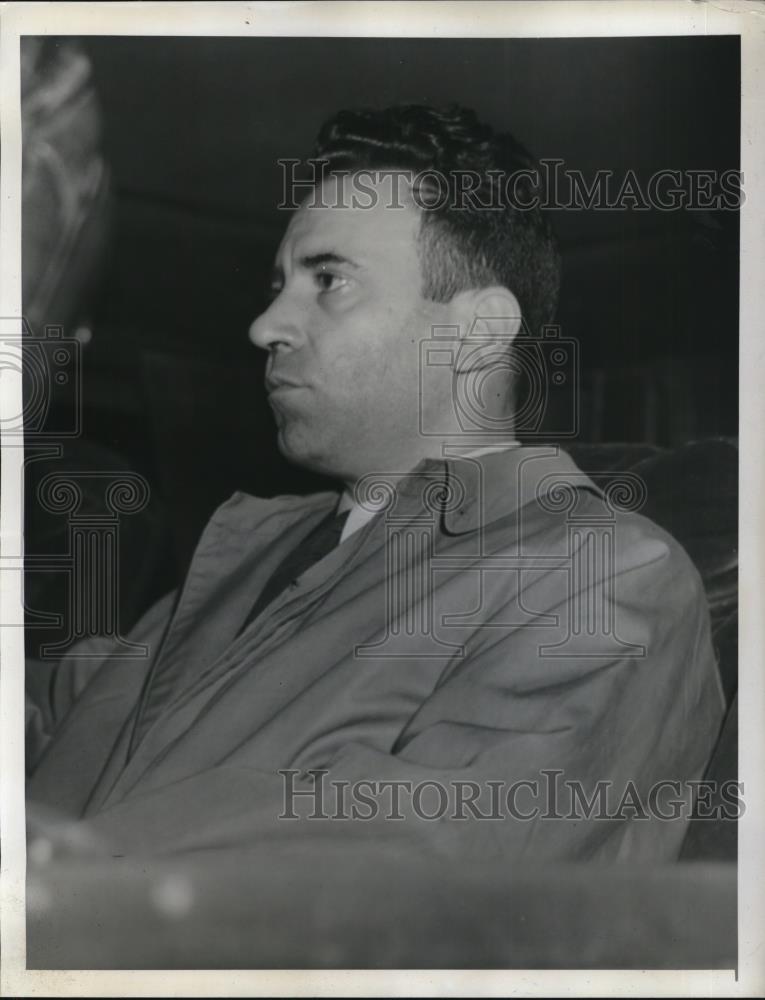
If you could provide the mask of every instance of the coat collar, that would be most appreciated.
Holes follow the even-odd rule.
[[[577,490],[588,489],[602,497],[603,493],[559,446],[518,446],[477,456],[445,455],[443,465],[446,486],[442,515],[442,525],[447,534],[458,535],[477,530],[564,486]]]
[[[386,520],[407,522],[411,519],[431,520],[436,515],[447,534],[458,535],[475,531],[554,491],[563,499],[574,496],[573,491],[587,489],[602,497],[603,493],[574,463],[568,455],[556,445],[531,447],[515,445],[504,449],[478,453],[465,453],[464,449],[445,447],[442,457],[425,459],[409,472],[374,472],[361,478],[354,492],[355,509],[365,511],[361,516],[362,521],[371,520],[374,511],[385,511]]]
[[[398,513],[406,519],[419,514],[427,516],[438,515],[444,530],[453,536],[475,531],[517,510],[564,485],[570,489],[588,489],[603,498],[603,492],[574,462],[568,454],[557,445],[531,446],[516,445],[500,451],[467,455],[445,445],[443,458],[427,458],[409,473],[373,473],[357,486],[357,502],[378,503],[387,496],[395,498],[381,507],[395,518]],[[284,529],[286,521],[300,523],[310,519],[318,520],[341,501],[341,494],[326,492],[307,496],[278,497],[267,501],[238,492],[214,516],[212,520],[235,526],[238,534],[247,534],[257,525],[262,535],[264,518],[273,510],[281,515],[274,525],[277,533]]]

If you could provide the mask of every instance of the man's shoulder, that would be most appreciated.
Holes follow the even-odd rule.
[[[654,564],[657,572],[679,585],[684,580],[686,587],[703,595],[703,583],[697,567],[680,541],[651,518],[636,510],[614,511],[613,523],[614,561],[617,572]],[[593,498],[592,505],[597,508],[597,498]]]
[[[560,453],[555,474],[538,481],[533,492],[517,510],[509,510],[486,527],[494,552],[518,545],[528,553],[574,559],[578,556],[585,559],[593,571],[635,580],[636,586],[644,586],[648,580],[651,586],[673,594],[679,607],[685,593],[692,602],[706,598],[700,571],[680,541],[654,520],[641,512],[646,498],[639,477],[622,476],[611,479],[582,472],[567,455]]]
[[[209,519],[208,526],[212,526],[250,531],[256,526],[268,521],[282,521],[286,518],[291,520],[328,510],[337,502],[338,493],[327,491],[303,495],[297,494],[281,494],[270,497],[263,497],[238,490],[216,508]]]

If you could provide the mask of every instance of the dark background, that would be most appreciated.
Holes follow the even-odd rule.
[[[659,169],[737,169],[739,164],[739,37],[559,39],[463,39],[189,38],[92,37],[83,39],[102,113],[102,149],[111,171],[111,228],[98,279],[70,326],[86,323],[94,334],[84,353],[85,439],[109,449],[148,478],[167,515],[176,569],[182,565],[211,510],[237,488],[265,495],[314,488],[317,480],[288,466],[275,450],[273,422],[261,388],[263,356],[247,342],[247,328],[264,305],[269,269],[288,216],[276,209],[280,191],[279,157],[307,157],[321,122],[339,108],[400,102],[462,103],[495,127],[510,130],[540,158],[558,158],[591,181],[598,169],[635,170],[643,180]],[[583,368],[580,439],[591,441],[638,441],[669,446],[710,435],[737,435],[738,321],[738,215],[730,211],[555,211],[553,215],[563,254],[563,285],[558,317],[564,335],[579,340]]]

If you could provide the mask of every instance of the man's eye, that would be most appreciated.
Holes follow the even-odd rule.
[[[321,270],[314,273],[314,280],[320,291],[324,293],[336,291],[347,283],[347,279],[331,271]]]

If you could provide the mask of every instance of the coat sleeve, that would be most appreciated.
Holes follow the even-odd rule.
[[[637,531],[623,548],[607,582],[595,569],[564,588],[541,572],[528,580],[523,595],[526,606],[559,623],[557,629],[485,629],[470,655],[446,674],[386,752],[353,740],[341,744],[328,761],[316,761],[317,774],[270,772],[251,766],[244,751],[199,774],[126,799],[88,820],[107,849],[127,853],[171,853],[220,848],[266,849],[269,844],[314,850],[391,848],[457,859],[469,856],[543,860],[667,860],[676,857],[686,828],[691,781],[701,778],[723,717],[723,702],[710,639],[707,605],[699,576],[682,549],[665,535]],[[571,629],[581,611],[605,599],[613,634],[604,646],[584,629]],[[660,783],[663,795],[651,798]]]
[[[60,660],[50,661],[28,658],[25,667],[25,718],[27,774],[32,773],[53,737],[91,681],[109,659],[114,650],[114,639],[94,635],[80,641]],[[149,657],[167,626],[175,603],[176,593],[172,591],[147,610],[131,632],[131,640],[149,645]]]

